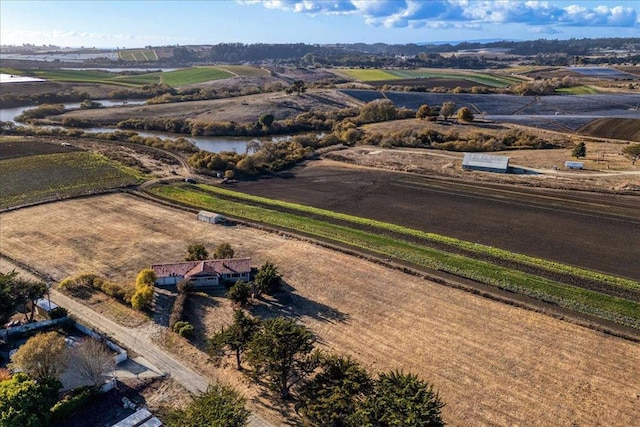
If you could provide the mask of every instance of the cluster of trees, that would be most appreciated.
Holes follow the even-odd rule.
[[[73,366],[73,376],[90,383],[89,392],[82,395],[83,400],[95,394],[114,365],[114,358],[103,343],[93,338],[85,338],[78,344],[70,348],[66,346],[64,335],[54,331],[36,335],[27,340],[14,355],[8,368],[20,371],[12,376],[7,374],[0,376],[0,426],[46,426],[51,418],[58,418],[71,414],[70,408],[78,407],[78,399],[68,399],[58,402],[58,391],[62,386],[60,379],[67,366]]]
[[[33,321],[34,317],[36,301],[46,295],[48,290],[46,284],[42,282],[19,278],[17,272],[13,271],[8,273],[0,273],[0,325],[4,325],[18,309],[22,309],[25,315],[25,321],[29,322]]]
[[[632,165],[636,165],[634,163],[640,159],[640,144],[630,144],[623,148],[622,151],[623,155],[631,160]]]
[[[0,94],[0,103],[3,108],[12,108],[22,106],[37,104],[53,104],[71,102],[78,102],[88,98],[91,96],[86,92],[82,92],[74,90],[63,90],[65,91],[21,95],[17,94],[9,93],[3,90]]]
[[[79,129],[49,128],[37,126],[21,126],[9,121],[0,121],[0,132],[4,135],[54,136],[81,138],[97,139],[105,141],[116,141],[127,142],[172,151],[187,153],[193,153],[198,151],[198,148],[191,142],[185,138],[168,139],[164,139],[157,137],[143,137],[134,132],[119,131],[98,133],[86,132]],[[93,124],[84,120],[80,122],[84,126],[93,126]]]
[[[237,281],[229,290],[226,295],[231,300],[235,303],[241,306],[245,306],[253,299],[259,298],[263,295],[272,295],[281,290],[282,286],[282,277],[276,265],[267,260],[258,270],[253,280],[248,283],[241,281]]]
[[[574,56],[584,56],[588,62],[591,56],[605,50],[618,50],[637,51],[640,43],[640,38],[607,38],[603,39],[537,40],[531,41],[498,41],[489,43],[467,42],[456,44],[423,45],[413,44],[391,45],[382,43],[368,44],[360,43],[327,45],[289,44],[259,44],[226,43],[197,47],[172,47],[173,56],[160,61],[169,65],[220,62],[226,63],[265,62],[303,66],[324,67],[334,66],[349,67],[378,67],[403,66],[479,69],[505,67],[519,56],[524,56],[526,60],[545,65],[560,58],[567,66]],[[508,55],[483,56],[465,55],[442,55],[440,54],[466,50],[498,48],[508,51]],[[640,55],[606,55],[614,59],[620,59],[628,61],[638,60]]]
[[[375,378],[351,358],[319,351],[315,346],[315,336],[304,326],[284,317],[265,319],[250,316],[240,309],[234,313],[233,324],[223,328],[209,339],[208,351],[211,359],[219,363],[227,357],[234,357],[237,370],[245,370],[245,365],[250,369],[247,373],[250,377],[263,382],[282,399],[296,399],[299,411],[310,425],[345,426],[444,425],[440,412],[444,404],[432,386],[414,375],[396,371],[381,373]]]
[[[556,145],[559,143],[546,140],[534,134],[521,130],[512,129],[492,134],[480,132],[471,132],[461,135],[455,130],[443,132],[427,127],[419,129],[409,129],[400,131],[383,133],[368,131],[359,139],[358,144],[379,146],[387,148],[399,147],[431,148],[452,151],[467,151],[471,152],[500,151],[512,147],[537,149],[548,148],[561,148],[565,145]]]
[[[85,273],[67,278],[60,282],[59,288],[71,292],[76,296],[81,297],[86,294],[87,289],[98,291],[115,298],[120,301],[128,304],[131,300],[133,292],[129,287],[125,287],[91,273]]]

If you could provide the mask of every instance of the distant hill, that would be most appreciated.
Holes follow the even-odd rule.
[[[640,119],[605,118],[592,121],[578,129],[577,133],[597,137],[635,141],[640,142]]]

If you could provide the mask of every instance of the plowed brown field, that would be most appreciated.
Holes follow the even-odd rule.
[[[151,263],[182,259],[188,242],[203,242],[209,249],[226,240],[234,246],[238,255],[252,257],[256,266],[269,258],[278,265],[290,289],[285,297],[258,308],[261,313],[285,313],[297,317],[317,334],[322,345],[338,352],[351,354],[373,371],[398,368],[415,372],[435,384],[445,402],[444,418],[451,425],[528,425],[550,426],[591,425],[628,426],[636,423],[640,412],[640,345],[539,314],[506,305],[433,283],[320,247],[245,227],[221,227],[198,222],[193,214],[160,206],[123,195],[109,195],[33,207],[0,215],[1,252],[59,279],[83,271],[93,271],[117,281],[132,281],[137,271]],[[228,305],[213,301],[202,310],[204,317],[198,331],[211,332],[210,327],[228,315]]]

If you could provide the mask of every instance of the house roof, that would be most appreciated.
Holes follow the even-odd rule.
[[[235,258],[233,259],[220,259],[197,261],[191,261],[162,264],[155,264],[151,266],[158,277],[163,277],[178,276],[189,277],[206,274],[217,275],[237,273],[247,273],[251,271],[251,258]]]
[[[475,153],[465,153],[462,163],[463,167],[476,167],[497,169],[501,169],[506,170],[508,167],[509,157],[505,156],[500,156],[483,154]]]

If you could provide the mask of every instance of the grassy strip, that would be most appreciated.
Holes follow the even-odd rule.
[[[501,267],[482,261],[476,260],[426,247],[385,236],[378,235],[323,221],[288,213],[216,198],[215,196],[183,187],[164,186],[150,188],[150,192],[164,198],[193,206],[301,232],[318,237],[338,242],[425,267],[451,273],[477,281],[524,294],[557,304],[561,306],[640,329],[640,304],[627,300],[556,282],[525,273]]]
[[[207,192],[250,202],[302,212],[375,228],[439,243],[455,247],[476,253],[510,261],[517,261],[523,264],[545,269],[556,273],[567,274],[589,280],[595,280],[634,290],[640,290],[640,283],[635,281],[609,275],[538,258],[516,253],[493,247],[409,228],[397,225],[360,217],[335,212],[309,206],[303,205],[261,197],[208,185],[201,184],[197,186]]]
[[[596,89],[590,86],[575,86],[573,87],[556,89],[556,93],[562,93],[574,95],[594,94],[598,94],[601,92]]]

